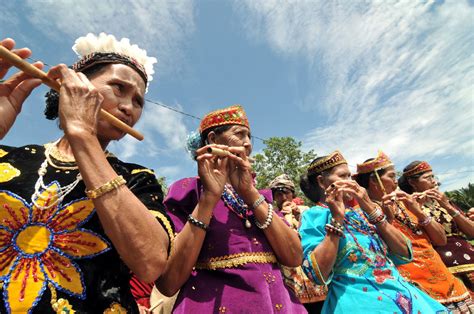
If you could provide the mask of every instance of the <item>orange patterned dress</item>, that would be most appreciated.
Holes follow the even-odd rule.
[[[392,224],[411,240],[413,251],[413,262],[398,266],[397,267],[400,272],[407,280],[416,285],[440,303],[445,304],[456,303],[470,298],[469,292],[462,282],[455,277],[447,268],[438,254],[433,247],[429,238],[423,229],[419,226],[416,216],[409,211],[400,204],[399,211],[396,215],[396,219],[393,220]]]

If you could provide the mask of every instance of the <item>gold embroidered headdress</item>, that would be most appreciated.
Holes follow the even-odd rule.
[[[315,159],[309,166],[307,171],[308,175],[316,173],[320,173],[324,171],[332,168],[338,165],[343,164],[347,164],[347,162],[340,152],[336,151],[321,159]]]
[[[225,125],[241,125],[250,128],[247,116],[242,106],[238,105],[234,105],[229,107],[211,112],[206,115],[202,120],[200,124],[199,131],[202,134],[206,130],[213,127]]]
[[[361,164],[357,164],[357,174],[361,174],[373,172],[392,166],[393,166],[393,164],[389,157],[381,151],[379,151],[377,157],[372,160],[365,162]]]
[[[387,168],[394,165],[388,156],[379,150],[377,157],[361,164],[357,164],[357,173],[356,175],[369,173],[373,172],[377,179],[378,183],[385,195],[386,193],[385,188],[382,182],[378,173],[379,170]]]

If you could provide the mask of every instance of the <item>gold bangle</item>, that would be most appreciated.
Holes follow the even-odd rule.
[[[91,190],[86,190],[85,192],[88,198],[91,199],[95,199],[113,190],[118,188],[123,185],[126,184],[126,180],[120,175],[99,187],[95,189]]]

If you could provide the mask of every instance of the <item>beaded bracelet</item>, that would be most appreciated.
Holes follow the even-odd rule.
[[[386,219],[386,217],[383,218],[385,219],[383,219],[375,225],[378,227],[380,227],[388,223]]]
[[[381,214],[369,222],[372,223],[374,225],[376,225],[386,219],[386,215],[382,213]]]
[[[344,235],[343,230],[332,225],[332,224],[329,223],[325,225],[325,228],[326,232],[335,234],[336,235],[340,237],[343,237]]]
[[[255,224],[258,228],[263,230],[267,228],[271,224],[273,217],[273,206],[270,204],[268,204],[268,211],[266,219],[264,223],[262,224],[260,224],[257,220],[255,216],[254,215],[254,220]]]
[[[126,180],[121,175],[107,182],[101,186],[95,189],[91,190],[87,190],[85,191],[86,195],[89,199],[95,199],[113,190],[118,188],[122,185],[126,184]]]
[[[385,219],[386,219],[386,215],[383,212],[379,207],[376,207],[374,211],[368,215],[368,219],[371,224],[375,225],[381,222]]]
[[[187,221],[196,226],[200,228],[205,231],[208,231],[209,227],[210,226],[201,221],[195,218],[190,214],[191,215],[188,215]]]
[[[368,220],[371,221],[375,219],[381,215],[382,213],[383,215],[382,209],[381,211],[380,207],[375,207],[375,209],[369,214],[368,215]]]
[[[265,197],[262,195],[260,195],[258,199],[253,203],[252,208],[253,209],[257,208],[257,207],[265,201]]]
[[[375,220],[373,224],[377,226],[380,226],[386,223],[387,222],[386,215],[382,214],[382,215],[378,217],[380,217],[376,222]]]
[[[332,225],[332,226],[342,230],[343,229],[343,225],[333,218],[331,218],[330,221],[330,225]]]
[[[427,226],[432,221],[432,217],[431,216],[427,216],[426,218],[421,221],[419,221],[419,225],[423,227]]]

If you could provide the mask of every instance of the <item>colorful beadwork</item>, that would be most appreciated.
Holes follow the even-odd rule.
[[[64,205],[60,202],[54,206],[43,211],[12,192],[6,191],[0,191],[0,245],[0,280],[4,282],[4,298],[9,312],[16,312],[29,313],[39,301],[49,283],[66,294],[82,299],[86,296],[82,272],[72,260],[91,257],[104,253],[110,249],[109,244],[98,235],[88,230],[78,228],[94,215],[94,207],[91,201],[84,198]],[[46,206],[57,199],[60,186],[58,182],[53,181],[35,202],[42,206]]]
[[[240,105],[236,105],[230,107],[219,110],[214,111],[206,115],[202,120],[200,124],[199,131],[202,134],[206,130],[213,127],[225,125],[242,125],[250,129],[249,124],[245,111]]]
[[[249,208],[242,199],[236,192],[231,185],[226,184],[221,197],[225,205],[240,218],[244,220],[247,228],[249,228],[248,221],[249,223],[249,217],[253,214]]]
[[[411,177],[421,173],[427,172],[432,170],[431,166],[425,161],[423,161],[417,165],[413,168],[403,173],[403,176],[407,177]]]

